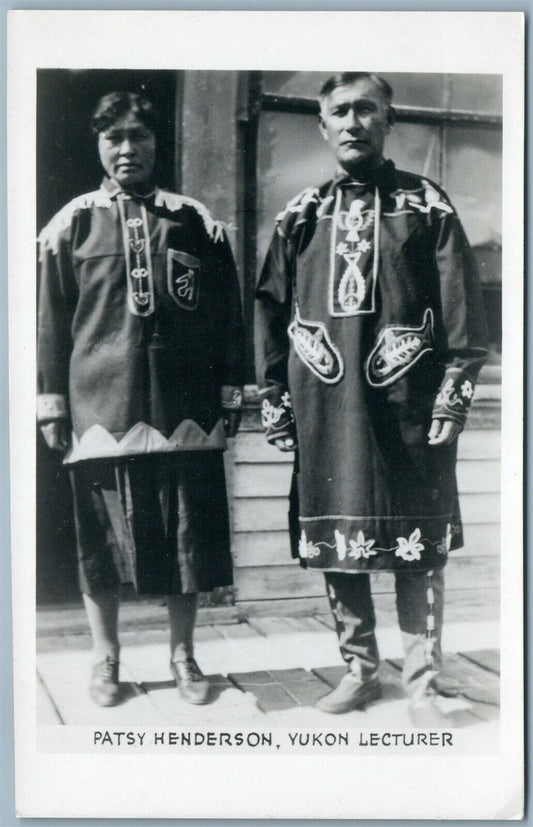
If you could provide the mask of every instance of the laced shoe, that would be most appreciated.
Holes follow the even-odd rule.
[[[170,668],[180,694],[183,700],[189,703],[196,704],[202,704],[206,703],[208,699],[210,686],[208,681],[202,673],[193,657],[185,659],[170,662]]]
[[[100,706],[111,706],[115,705],[119,702],[121,692],[118,678],[119,672],[119,662],[115,659],[108,655],[104,660],[94,664],[89,687],[90,695],[93,701]]]
[[[340,714],[363,707],[371,701],[379,699],[382,695],[382,688],[378,679],[374,678],[367,680],[362,680],[349,671],[342,679],[335,689],[318,700],[315,706],[322,711],[334,714]]]

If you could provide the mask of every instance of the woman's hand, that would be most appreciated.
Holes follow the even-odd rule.
[[[40,429],[48,447],[53,450],[57,450],[63,452],[67,450],[70,440],[70,430],[68,421],[64,418],[59,418],[40,425]]]

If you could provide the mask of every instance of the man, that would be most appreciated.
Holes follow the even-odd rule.
[[[262,414],[268,440],[283,451],[297,450],[290,521],[293,552],[304,566],[323,570],[342,655],[349,669],[337,688],[318,702],[318,707],[331,713],[344,713],[380,696],[375,620],[369,577],[371,571],[394,571],[399,621],[405,649],[403,680],[407,692],[420,699],[438,691],[443,600],[443,571],[448,551],[463,544],[455,481],[456,439],[464,425],[478,372],[487,354],[481,294],[472,255],[460,223],[444,191],[426,178],[397,170],[383,155],[385,140],[394,123],[391,88],[384,79],[369,73],[347,73],[331,77],[321,89],[319,129],[338,161],[335,180],[297,195],[276,218],[276,229],[257,288],[257,376],[264,395]]]
[[[80,582],[94,644],[95,662],[90,684],[91,697],[103,707],[120,701],[118,616],[119,582],[132,582],[138,593],[167,595],[171,637],[171,671],[184,701],[205,704],[210,689],[192,654],[198,592],[232,583],[228,517],[222,453],[226,436],[236,436],[242,396],[243,339],[239,290],[232,253],[222,224],[215,221],[200,202],[159,189],[155,183],[158,117],[151,103],[140,95],[115,91],[100,99],[91,122],[105,176],[100,190],[75,198],[52,219],[39,238],[41,266],[38,363],[39,379],[38,419],[49,448],[66,451],[65,462],[70,470],[79,561]]]

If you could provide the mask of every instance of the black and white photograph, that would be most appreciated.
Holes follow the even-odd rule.
[[[25,221],[10,202],[11,418],[16,780],[18,814],[32,817],[520,818],[523,804],[522,542],[523,18],[517,13],[11,12],[9,173],[24,180]],[[29,38],[36,48],[20,57],[16,46]],[[64,24],[55,43],[40,36]],[[477,785],[468,780],[473,760],[479,768]],[[391,778],[385,796],[378,785],[384,772]],[[414,36],[420,53],[400,48]],[[106,32],[93,51],[93,32]],[[149,26],[155,36],[140,48]]]

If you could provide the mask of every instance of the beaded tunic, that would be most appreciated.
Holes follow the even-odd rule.
[[[240,406],[243,363],[243,342],[239,288],[231,249],[222,225],[197,201],[159,189],[144,197],[128,194],[106,178],[100,190],[74,199],[54,217],[39,237],[41,267],[38,366],[38,418],[42,421],[59,416],[70,416],[74,440],[66,463],[88,459],[195,450],[219,450],[225,447],[221,404],[229,408]]]
[[[455,477],[456,445],[430,446],[427,441],[432,418],[453,420],[464,425],[479,369],[486,357],[486,332],[480,287],[473,257],[460,222],[444,191],[427,179],[397,170],[389,160],[380,167],[372,181],[359,183],[345,176],[296,196],[276,218],[276,229],[258,285],[256,314],[258,378],[264,396],[262,416],[269,440],[295,433],[297,441],[291,525],[293,551],[306,566],[335,571],[428,570],[444,566],[448,551],[463,544]]]

